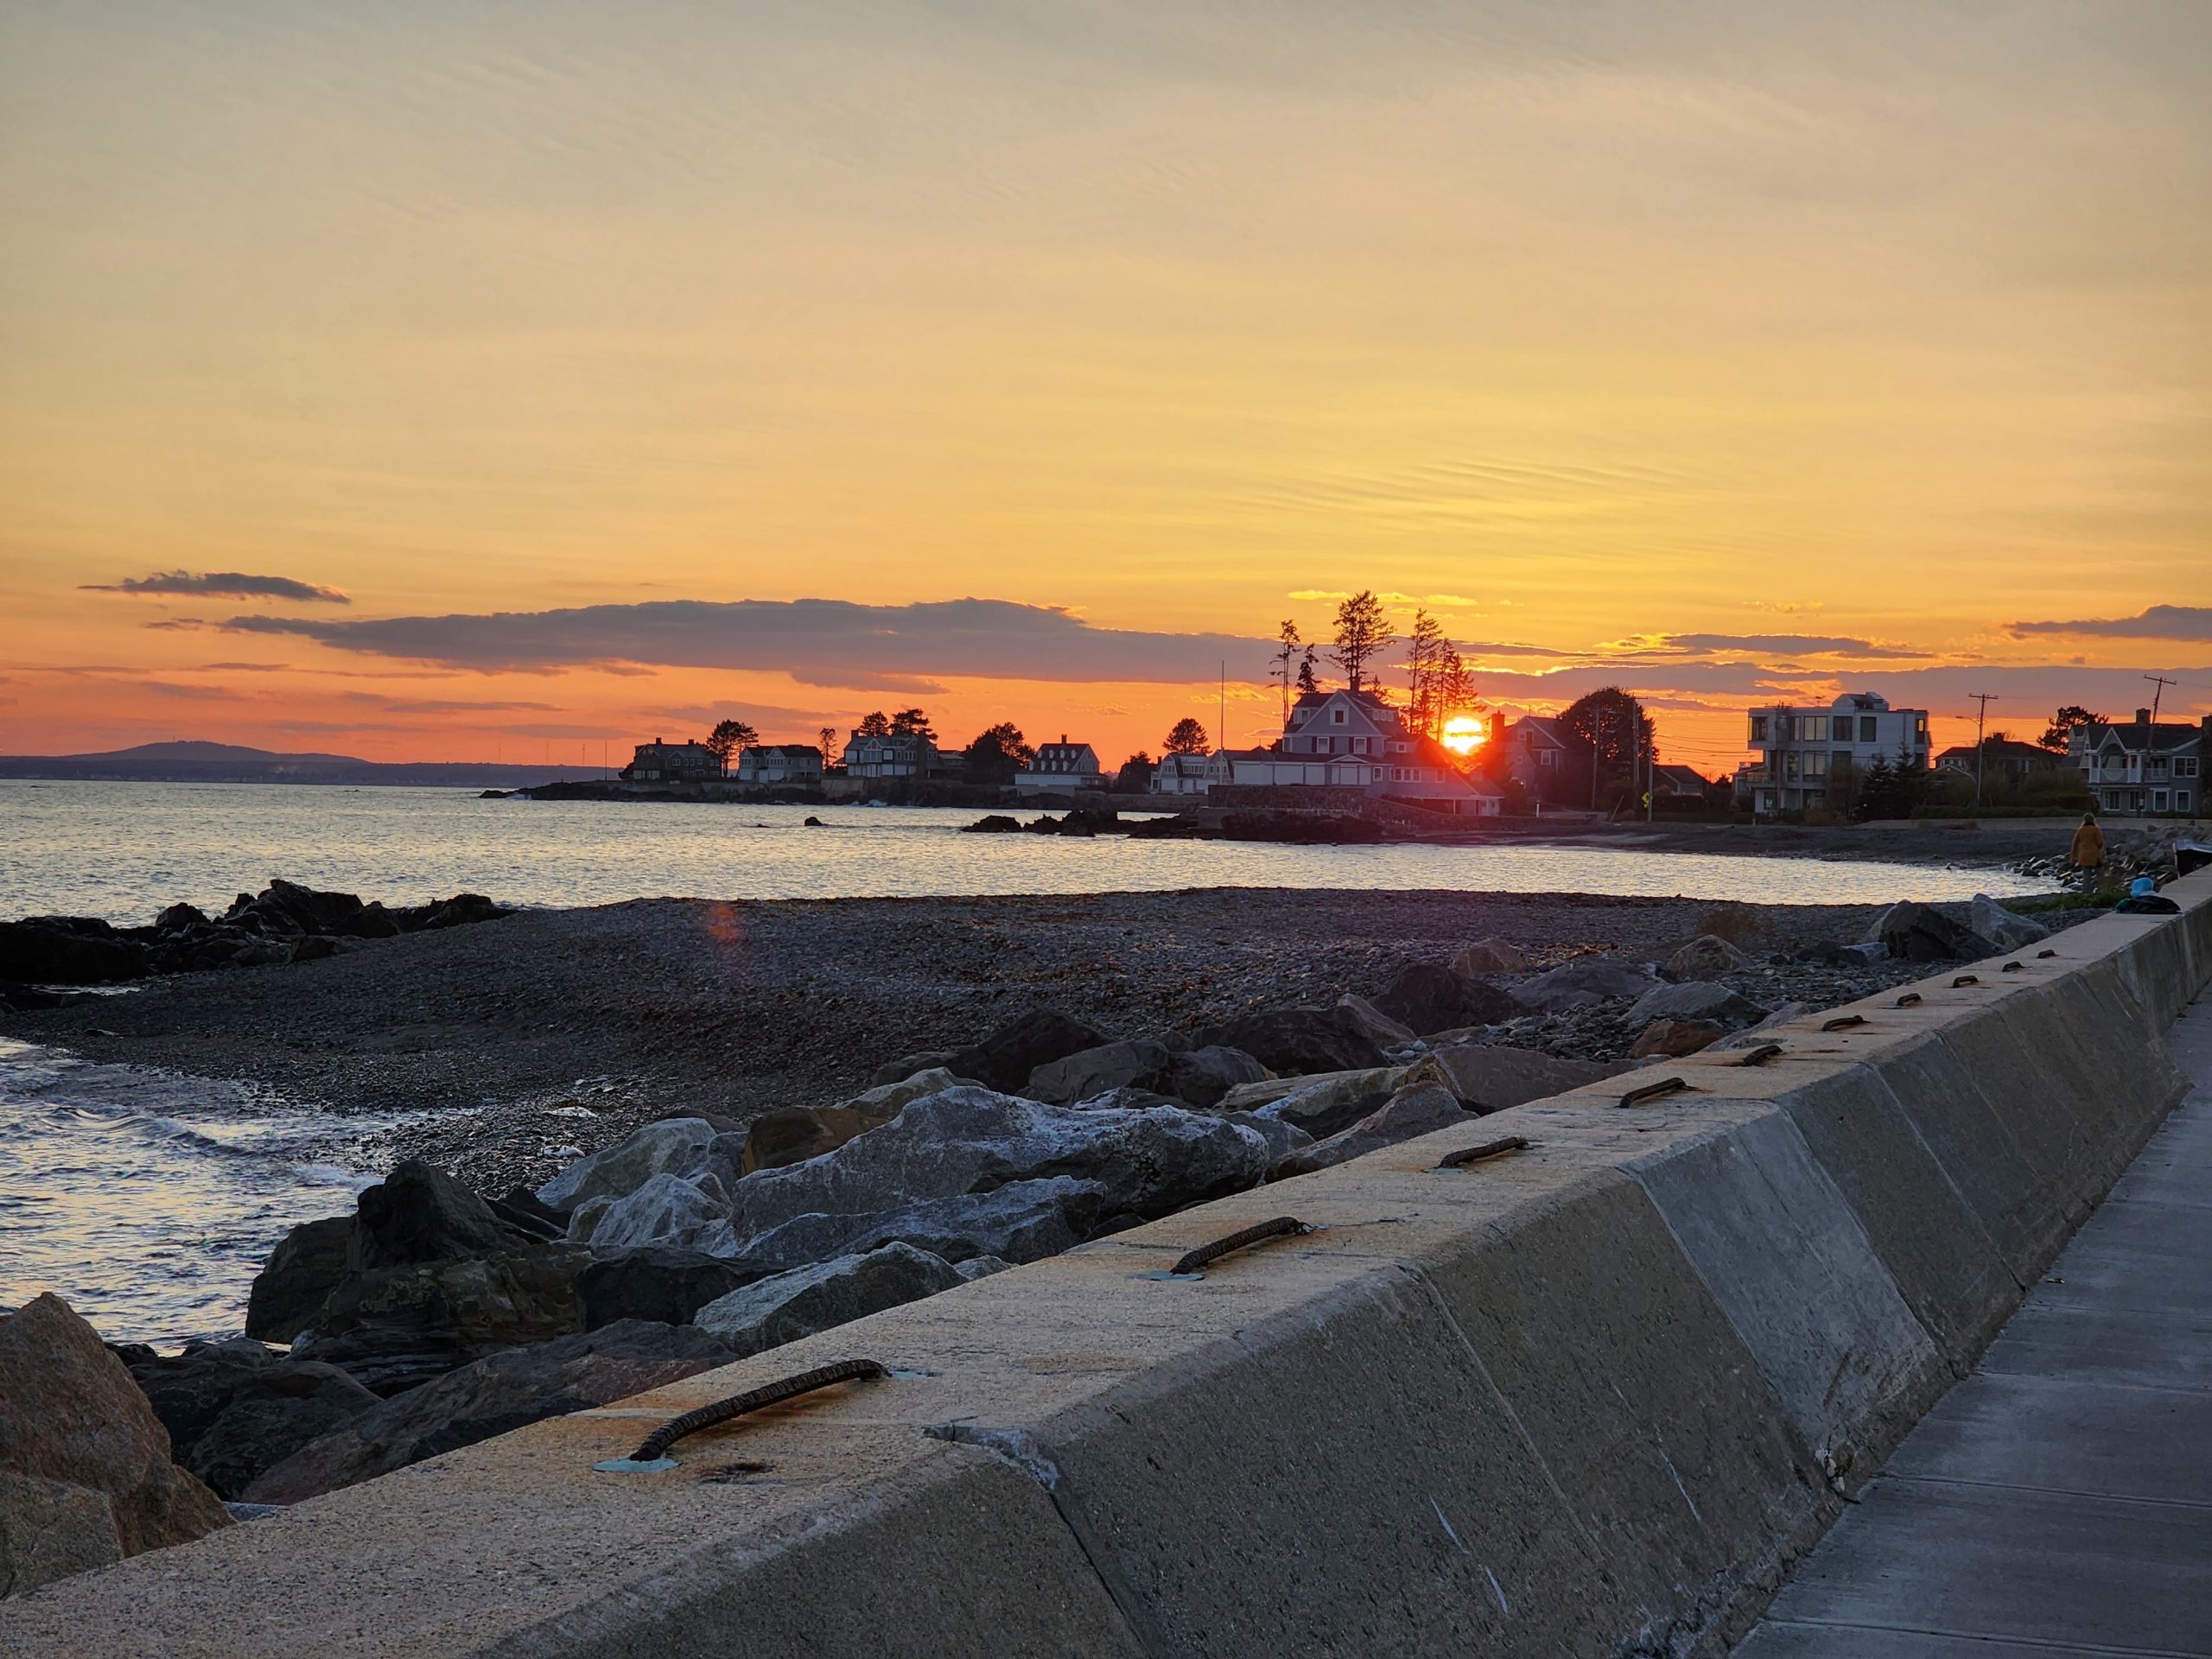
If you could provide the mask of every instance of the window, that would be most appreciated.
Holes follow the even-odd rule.
[[[2190,800],[2191,791],[2185,789],[2175,791],[2175,800],[2176,810],[2187,811],[2190,809]]]
[[[2152,794],[2152,811],[2164,811],[2167,810],[2168,794],[2165,790],[2156,790]]]
[[[1838,715],[1832,718],[1829,741],[1847,743],[1853,740],[1853,719],[1849,715]]]
[[[1826,751],[1811,751],[1803,755],[1803,776],[1807,780],[1823,779],[1828,775],[1829,756]]]
[[[1539,766],[1548,767],[1554,764],[1555,752],[1549,750],[1537,751],[1536,758]]]
[[[1870,744],[1878,741],[1878,721],[1875,715],[1860,715],[1858,721],[1858,741],[1862,744]]]
[[[1768,716],[1762,715],[1754,715],[1750,717],[1750,741],[1755,744],[1764,744],[1768,739]]]
[[[2173,775],[2177,778],[2193,778],[2198,775],[2199,761],[2196,757],[2177,757],[2173,763]]]
[[[1345,711],[1343,708],[1339,707],[1332,710],[1332,723],[1344,723],[1346,717]]]

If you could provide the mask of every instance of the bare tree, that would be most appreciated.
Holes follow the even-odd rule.
[[[1406,725],[1418,735],[1433,737],[1439,734],[1446,712],[1439,698],[1440,678],[1446,653],[1457,654],[1437,620],[1424,608],[1417,609],[1407,642],[1406,663],[1409,672],[1409,696]]]
[[[1279,680],[1282,688],[1282,718],[1285,727],[1288,725],[1288,711],[1294,672],[1292,665],[1304,643],[1294,620],[1286,619],[1279,626],[1277,650],[1272,654],[1275,666],[1270,670],[1270,677]]]
[[[825,726],[818,729],[817,734],[825,769],[836,762],[839,752],[836,747],[836,732],[834,727]]]

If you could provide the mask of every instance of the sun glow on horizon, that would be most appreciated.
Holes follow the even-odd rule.
[[[1452,716],[1444,722],[1440,741],[1446,748],[1463,757],[1470,754],[1488,741],[1488,728],[1479,717],[1464,715]]]

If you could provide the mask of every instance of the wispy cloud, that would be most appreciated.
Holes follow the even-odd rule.
[[[2064,634],[2118,638],[2212,641],[2212,607],[2185,607],[2160,604],[2152,606],[2132,618],[2010,622],[2005,630],[2017,637],[2050,634]]]
[[[1660,649],[1695,652],[1759,653],[1902,659],[1927,658],[1931,653],[1847,636],[1822,636],[1786,633],[1733,634],[1708,632],[1667,633],[1656,637]]]
[[[1063,607],[970,598],[895,607],[830,600],[709,601],[673,601],[542,611],[330,621],[254,615],[235,617],[224,626],[235,632],[302,636],[335,649],[483,671],[558,671],[566,668],[626,664],[787,672],[813,685],[917,694],[948,677],[1063,683],[1199,683],[1214,678],[1224,657],[1243,660],[1268,642],[1217,633],[1178,634],[1094,627]]]
[[[143,577],[124,577],[111,584],[83,584],[83,591],[138,594],[264,598],[299,602],[351,604],[350,597],[339,589],[284,576],[232,572],[193,573],[177,570],[154,573]]]

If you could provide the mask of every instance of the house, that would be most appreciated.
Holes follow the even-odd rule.
[[[1970,777],[1977,775],[1977,753],[1980,757],[1979,774],[1986,780],[2018,782],[2034,772],[2053,771],[2068,763],[2066,757],[2037,745],[1999,736],[1990,736],[1978,747],[1973,744],[1956,745],[1936,754],[1935,764],[1937,770],[1955,772]]]
[[[1147,786],[1149,792],[1159,794],[1202,796],[1207,793],[1217,770],[1211,754],[1172,753],[1162,756],[1155,766]]]
[[[918,734],[898,734],[866,735],[855,732],[842,753],[847,775],[851,779],[875,780],[923,779],[944,772],[944,761],[932,741]]]
[[[1497,737],[1503,767],[1535,800],[1558,803],[1564,798],[1571,743],[1554,717],[1529,715],[1506,724]]]
[[[1785,705],[1751,710],[1748,715],[1748,747],[1762,752],[1760,760],[1737,771],[1738,790],[1756,811],[1789,811],[1847,803],[1853,777],[1879,755],[1893,766],[1928,766],[1929,759],[1929,715],[1925,709],[1892,709],[1885,698],[1869,692],[1839,696],[1825,711],[1804,711]]]
[[[1355,790],[1370,797],[1401,801],[1458,815],[1495,816],[1503,807],[1502,797],[1468,780],[1460,760],[1433,739],[1408,731],[1400,713],[1370,691],[1307,691],[1296,699],[1279,743],[1267,749],[1218,751],[1214,756],[1211,785],[1275,788],[1310,786]]]
[[[1652,768],[1651,793],[1655,801],[1669,800],[1704,802],[1712,784],[1692,767],[1679,764],[1659,764]]]
[[[819,784],[823,775],[823,758],[820,749],[812,745],[761,745],[746,748],[741,757],[737,776],[741,784],[773,785]]]
[[[1019,793],[1059,792],[1101,788],[1103,782],[1103,771],[1094,747],[1087,743],[1071,743],[1064,734],[1058,742],[1041,745],[1030,762],[1014,775],[1014,785]]]
[[[636,745],[632,762],[619,773],[621,781],[647,783],[682,783],[720,779],[724,774],[723,760],[715,751],[695,741],[672,745],[658,737],[650,743]]]
[[[2069,763],[2077,766],[2101,811],[2118,815],[2196,814],[2203,810],[2202,780],[2207,762],[2212,760],[2212,715],[2195,722],[2154,722],[2149,709],[2137,709],[2133,722],[2103,722],[2076,726],[2069,734]]]

